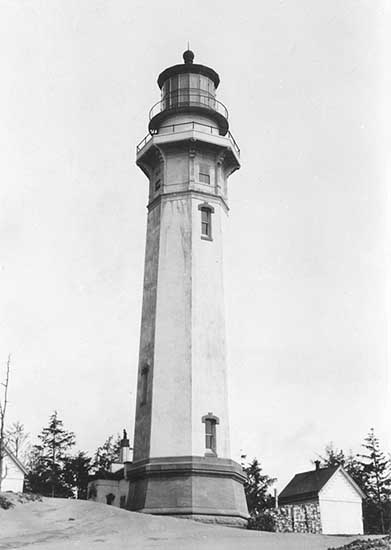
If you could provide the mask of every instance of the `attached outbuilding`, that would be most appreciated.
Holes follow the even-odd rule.
[[[131,450],[130,445],[126,430],[124,430],[122,439],[120,443],[120,449],[118,458],[118,462],[112,463],[110,468],[111,472],[101,472],[95,475],[89,477],[87,499],[90,500],[118,507],[125,508],[128,502],[129,482],[125,479],[124,470],[124,465],[131,463]]]
[[[12,452],[9,448],[5,447],[5,454],[3,460],[3,478],[1,486],[1,490],[4,492],[8,491],[17,492],[23,492],[25,474],[26,476],[27,472],[25,467]]]
[[[326,534],[363,534],[362,500],[365,496],[361,489],[341,466],[337,466],[325,468],[320,468],[317,460],[315,470],[296,474],[293,478],[279,495],[279,518],[286,528],[280,530],[299,532],[316,532]]]

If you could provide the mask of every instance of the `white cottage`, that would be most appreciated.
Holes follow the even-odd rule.
[[[15,492],[23,492],[24,478],[27,473],[27,471],[23,464],[19,461],[17,457],[5,446],[5,455],[3,461],[3,480],[1,486],[2,492],[10,491]]]
[[[279,495],[279,504],[286,517],[292,517],[292,530],[295,531],[295,517],[304,516],[304,521],[300,521],[303,525],[310,512],[312,519],[317,517],[319,523],[317,531],[326,534],[363,534],[362,500],[365,496],[360,488],[341,466],[337,466],[325,468],[320,468],[316,460],[316,469],[308,472],[297,474]],[[305,530],[301,524],[300,531]]]

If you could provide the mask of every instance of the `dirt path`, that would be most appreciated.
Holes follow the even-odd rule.
[[[346,544],[358,537],[336,537],[316,535],[282,534],[248,531],[201,524],[187,520],[138,514],[101,504],[91,502],[59,499],[44,499],[43,502],[20,504],[9,510],[0,510],[0,550],[23,548],[38,550],[65,550],[78,549],[85,550],[118,549],[147,550],[152,549],[201,550],[321,550]]]

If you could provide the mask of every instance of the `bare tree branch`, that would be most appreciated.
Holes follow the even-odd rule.
[[[5,382],[0,384],[4,387],[2,404],[0,400],[0,491],[1,489],[1,485],[3,480],[7,474],[7,470],[3,468],[3,465],[5,453],[5,440],[4,433],[5,421],[6,409],[7,411],[8,395],[9,375],[10,369],[11,355],[9,355],[7,360],[6,375]],[[4,470],[4,475],[2,474]]]

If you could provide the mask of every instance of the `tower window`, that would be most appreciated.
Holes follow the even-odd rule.
[[[210,184],[210,170],[208,165],[200,165],[199,172],[199,181],[202,183]]]
[[[161,185],[161,180],[160,178],[156,180],[155,183],[155,191],[158,191],[160,189]]]
[[[148,384],[149,365],[144,365],[142,369],[141,376],[141,405],[145,404],[147,400]]]
[[[219,419],[210,412],[208,414],[202,417],[202,421],[205,425],[205,443],[206,453],[208,454],[212,453],[212,454],[216,455],[216,451],[217,447],[216,442],[216,426],[219,422]]]
[[[201,235],[211,238],[211,213],[209,209],[205,208],[204,207],[201,211]]]
[[[216,453],[216,424],[215,420],[209,419],[205,421],[205,445],[206,449],[211,450]]]
[[[206,202],[198,205],[198,208],[201,212],[201,239],[212,240],[212,219],[211,214],[214,213],[214,208]]]

